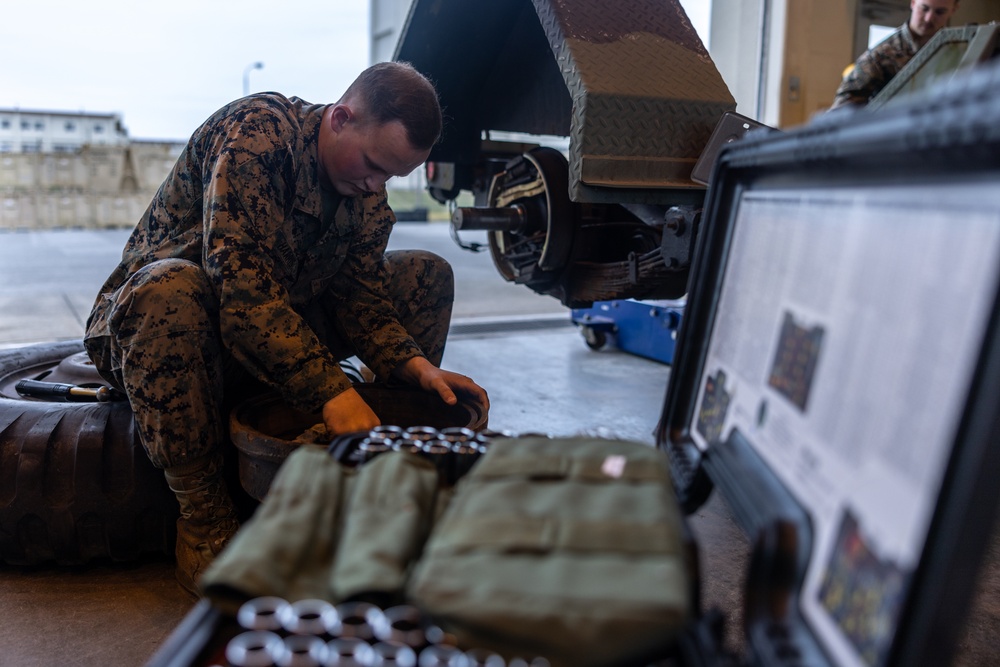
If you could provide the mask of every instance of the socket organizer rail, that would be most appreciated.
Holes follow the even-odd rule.
[[[450,636],[413,606],[401,605],[384,609],[366,602],[348,602],[336,605],[324,600],[307,599],[290,602],[278,597],[261,597],[249,600],[241,606],[237,614],[238,632],[218,651],[232,667],[519,667],[549,667],[548,659],[535,656],[507,660],[492,651],[478,648],[459,649]]]
[[[479,433],[464,427],[449,427],[440,430],[429,426],[414,426],[405,428],[393,425],[380,425],[367,432],[344,435],[334,439],[328,450],[337,461],[350,467],[357,467],[386,452],[393,451],[406,451],[425,457],[434,463],[441,477],[442,485],[453,486],[471,467],[486,450],[494,437],[504,437],[510,434],[495,433]]]

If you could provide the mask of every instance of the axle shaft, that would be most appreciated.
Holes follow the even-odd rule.
[[[457,208],[452,215],[452,224],[455,230],[460,231],[474,230],[497,231],[516,233],[523,231],[526,223],[526,216],[524,211],[519,205],[510,207],[494,208],[464,207]]]

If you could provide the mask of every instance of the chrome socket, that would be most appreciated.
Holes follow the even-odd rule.
[[[339,604],[336,608],[340,622],[340,637],[356,638],[366,641],[375,640],[375,628],[386,623],[385,617],[381,609],[374,605],[362,602],[352,602]]]
[[[327,644],[319,636],[300,634],[287,636],[277,650],[274,661],[277,667],[322,667],[327,663],[328,651]]]
[[[385,610],[383,614],[384,622],[374,628],[376,638],[383,642],[400,643],[413,648],[421,648],[428,643],[425,631],[425,620],[421,612],[416,607],[409,605],[399,605]]]
[[[409,439],[421,441],[426,441],[438,439],[440,438],[440,433],[436,428],[428,426],[412,426],[404,429],[402,436],[405,439]]]
[[[487,649],[478,648],[474,648],[465,652],[465,656],[467,661],[466,667],[506,667],[506,662],[504,658],[498,654]]]
[[[237,613],[237,621],[240,626],[248,630],[275,631],[282,629],[281,616],[287,612],[286,610],[289,604],[285,599],[273,596],[266,596],[252,599],[241,605]]]
[[[463,652],[459,649],[453,646],[443,645],[431,645],[421,651],[418,658],[418,667],[468,667],[468,660]]]
[[[327,654],[324,667],[372,667],[375,663],[375,654],[373,648],[365,640],[355,637],[340,637],[327,643]]]
[[[340,619],[335,606],[325,600],[317,599],[303,599],[287,605],[279,610],[278,619],[284,629],[291,633],[301,635],[323,635],[338,636],[340,632]]]
[[[282,650],[283,644],[282,639],[276,632],[257,630],[253,630],[238,635],[228,642],[225,653],[227,661],[234,667],[270,667],[275,664],[275,657]]]
[[[399,642],[387,641],[380,641],[372,646],[375,657],[373,664],[377,667],[417,667],[417,656],[414,650],[405,644]]]

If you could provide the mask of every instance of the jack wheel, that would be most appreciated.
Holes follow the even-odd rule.
[[[584,326],[582,329],[582,335],[588,347],[593,350],[600,350],[607,344],[607,335],[604,331],[598,330],[592,327]]]

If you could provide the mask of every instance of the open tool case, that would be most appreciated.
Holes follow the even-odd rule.
[[[745,577],[742,663],[757,665],[945,665],[950,663],[996,514],[1000,463],[1000,337],[997,295],[1000,282],[1000,69],[988,67],[892,110],[831,113],[794,132],[748,137],[723,153],[715,169],[696,250],[693,277],[657,441],[669,455],[682,507],[690,514],[714,491],[722,496],[748,538],[751,552]],[[692,630],[686,663],[729,664],[706,614]]]
[[[716,165],[695,252],[691,286],[656,443],[669,457],[681,509],[691,514],[714,492],[721,494],[750,541],[751,553],[745,574],[743,655],[735,658],[723,648],[714,611],[699,609],[680,642],[674,665],[949,665],[994,522],[1000,459],[1000,70],[991,66],[936,90],[934,96],[878,112],[832,113],[795,132],[752,135],[724,150]],[[213,664],[237,626],[204,601],[199,603],[148,664],[158,666]],[[331,451],[340,461],[359,456],[360,439],[335,441]]]

